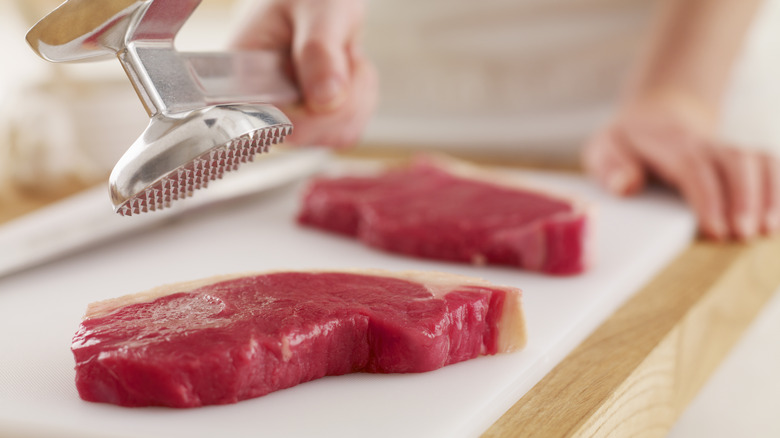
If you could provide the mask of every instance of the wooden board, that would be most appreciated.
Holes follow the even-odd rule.
[[[780,236],[746,245],[734,244],[725,245],[697,242],[615,313],[562,362],[519,401],[485,433],[483,437],[537,436],[580,437],[625,436],[664,436],[760,310],[780,284],[780,272],[775,261],[780,260]]]

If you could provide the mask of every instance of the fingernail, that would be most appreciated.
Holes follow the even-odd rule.
[[[780,229],[780,212],[771,212],[767,214],[766,221],[766,225],[768,232],[772,233]]]
[[[728,231],[726,224],[723,220],[719,219],[715,219],[710,222],[709,230],[711,236],[716,240],[723,240],[726,236]]]
[[[607,183],[607,187],[611,192],[619,194],[624,194],[627,192],[630,181],[630,176],[626,172],[620,171],[614,171],[608,178]]]
[[[743,214],[739,215],[735,218],[735,225],[738,236],[744,240],[748,240],[754,238],[758,230],[756,221],[752,217],[748,215]]]
[[[313,106],[319,110],[327,110],[335,108],[343,99],[344,88],[342,81],[334,77],[332,77],[316,84],[311,91],[309,97]]]

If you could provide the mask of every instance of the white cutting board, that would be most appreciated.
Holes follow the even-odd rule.
[[[504,268],[489,268],[416,260],[375,251],[349,239],[301,227],[294,223],[301,186],[290,186],[200,212],[143,233],[130,236],[0,280],[0,436],[113,437],[341,437],[470,437],[479,435],[607,317],[688,245],[694,233],[694,219],[676,196],[658,190],[627,201],[611,198],[581,177],[547,173],[527,173],[529,179],[581,196],[596,204],[596,264],[590,272],[576,277],[556,278]],[[337,268],[343,267],[438,270],[474,276],[523,289],[530,344],[521,352],[472,360],[429,373],[404,375],[354,375],[326,378],[233,405],[184,410],[161,408],[131,409],[80,401],[75,388],[70,341],[88,302],[141,291],[163,284],[226,273],[278,269]]]

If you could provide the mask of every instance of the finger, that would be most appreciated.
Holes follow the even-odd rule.
[[[762,231],[768,234],[776,232],[780,230],[780,160],[776,157],[770,154],[766,154],[761,158],[763,181],[764,206]]]
[[[345,124],[344,135],[338,140],[337,147],[349,147],[354,145],[359,141],[363,134],[364,130],[375,110],[378,100],[378,74],[374,66],[367,59],[360,57],[353,59],[353,70],[355,74],[354,86],[350,96],[349,106],[352,114],[347,120]]]
[[[696,214],[701,231],[706,237],[718,240],[726,239],[729,232],[725,212],[725,196],[717,169],[715,159],[711,156],[710,145],[686,136],[660,130],[655,134],[649,133],[654,131],[634,133],[630,139],[636,151],[656,175],[679,190]]]
[[[760,218],[763,208],[763,198],[762,169],[758,154],[754,152],[730,147],[714,147],[713,151],[723,177],[723,187],[727,197],[726,212],[733,235],[740,240],[748,240],[754,238],[759,232],[761,225]]]
[[[357,24],[360,20],[359,2],[341,1],[334,6],[333,2],[311,1],[301,1],[292,11],[292,17],[295,24],[292,49],[297,78],[308,107],[315,112],[327,112],[336,109],[348,98],[347,94],[351,77],[348,47],[357,36]]]
[[[377,103],[378,97],[378,74],[373,65],[364,57],[357,41],[355,39],[348,48],[349,60],[353,78],[347,100],[342,106],[342,117],[338,119],[339,125],[329,125],[330,141],[327,145],[341,149],[351,147],[358,143]]]
[[[666,160],[662,165],[667,167],[673,176],[673,181],[696,214],[703,234],[707,237],[717,240],[727,239],[729,232],[725,212],[725,206],[726,202],[724,190],[712,159],[705,154],[692,153],[688,151],[679,158],[679,165]],[[668,160],[675,160],[669,156]]]
[[[285,113],[289,116],[295,127],[294,133],[288,138],[289,143],[301,145],[318,145],[339,148],[344,148],[352,146],[358,142],[376,104],[377,96],[377,75],[372,65],[365,60],[355,62],[353,87],[349,94],[349,99],[337,111],[326,114],[319,114],[312,112],[308,107],[300,106],[284,109]]]
[[[637,193],[645,184],[645,175],[641,163],[631,154],[623,142],[627,140],[621,137],[616,128],[607,128],[595,135],[586,145],[583,151],[583,163],[588,173],[610,192],[620,195],[628,195]]]
[[[229,43],[230,47],[240,50],[256,50],[260,49],[283,50],[288,50],[292,40],[292,24],[288,10],[278,3],[268,2],[257,2],[254,7],[243,13],[243,18],[237,25],[238,30]]]

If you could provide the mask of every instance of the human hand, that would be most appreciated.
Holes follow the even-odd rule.
[[[263,49],[280,51],[289,56],[292,66],[292,74],[302,92],[302,102],[282,108],[294,124],[294,132],[285,141],[294,144],[313,144],[341,148],[349,147],[357,143],[370,117],[376,103],[378,91],[377,75],[373,66],[360,50],[360,34],[364,11],[363,0],[260,0],[234,38],[232,46],[244,50]]]
[[[711,126],[700,113],[677,103],[663,102],[641,102],[628,106],[619,113],[613,122],[596,134],[584,148],[583,162],[588,173],[610,191],[619,195],[630,195],[641,191],[649,177],[657,177],[678,190],[696,213],[701,232],[707,237],[718,241],[731,239],[748,240],[760,234],[770,234],[780,230],[780,161],[775,157],[763,152],[735,147],[714,140],[707,133]]]

